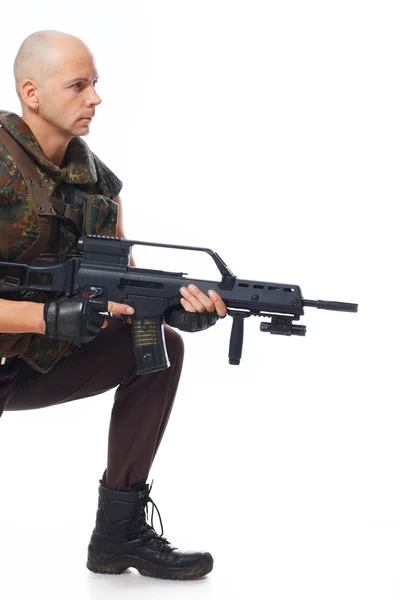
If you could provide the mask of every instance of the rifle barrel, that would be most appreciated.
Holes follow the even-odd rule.
[[[354,312],[352,313],[358,312],[358,304],[330,301],[316,300],[318,301],[310,300],[303,300],[303,305],[306,307],[314,307],[320,309],[328,310],[350,312]]]

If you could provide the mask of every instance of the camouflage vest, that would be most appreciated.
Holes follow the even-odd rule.
[[[62,165],[58,167],[48,160],[29,127],[18,115],[0,110],[0,125],[24,151],[24,163],[28,159],[31,173],[34,167],[35,178],[27,180],[26,171],[12,154],[10,142],[6,145],[8,137],[0,141],[0,260],[18,263],[19,257],[30,256],[25,262],[41,265],[63,260],[77,252],[77,242],[80,236],[90,234],[115,236],[119,204],[113,201],[122,189],[122,182],[102,163],[81,138],[75,137],[69,142]],[[47,373],[55,363],[74,349],[75,345],[38,334],[4,334],[0,335],[0,357],[18,356],[41,373]],[[48,216],[49,230],[45,247],[35,243],[42,234],[41,229],[41,218],[34,200],[35,186],[44,188],[48,196],[51,218]],[[0,294],[2,299],[42,302],[58,296],[54,293],[21,291]],[[40,246],[36,253],[32,250]]]

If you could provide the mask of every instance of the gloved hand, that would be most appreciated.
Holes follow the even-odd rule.
[[[164,316],[166,323],[172,327],[178,328],[179,330],[187,332],[196,332],[207,329],[215,324],[219,318],[220,318],[216,312],[189,312],[182,308],[178,308],[168,312]]]
[[[78,344],[92,341],[101,330],[106,317],[99,312],[107,312],[108,308],[108,302],[95,299],[83,299],[76,297],[74,298],[64,298],[57,300],[51,300],[45,303],[43,316],[45,324],[45,335],[54,338],[61,340],[70,341]]]

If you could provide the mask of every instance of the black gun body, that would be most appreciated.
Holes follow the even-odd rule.
[[[169,309],[180,306],[180,287],[193,283],[207,295],[210,289],[217,291],[229,309],[233,309],[255,315],[275,313],[282,315],[290,315],[297,318],[304,313],[300,287],[293,285],[235,279],[226,290],[226,284],[214,281],[190,279],[169,272],[151,271],[129,267],[125,272],[108,271],[102,267],[100,272],[96,272],[96,265],[84,265],[78,268],[75,278],[75,293],[87,298],[95,296],[132,306],[135,311],[132,321],[132,336],[138,374],[143,375],[167,368],[170,365],[163,335],[163,315]],[[240,364],[241,343],[236,341],[237,337],[243,339],[243,335],[237,336],[237,327],[232,332],[230,348],[230,364]],[[243,321],[234,312],[237,321]]]
[[[261,312],[285,314],[300,316],[304,314],[300,287],[294,285],[236,279],[233,284],[231,289],[225,289],[221,282],[181,277],[167,272],[158,271],[153,275],[150,270],[143,274],[143,270],[130,267],[119,278],[114,271],[108,271],[103,268],[97,274],[95,265],[89,266],[84,265],[78,268],[75,280],[75,287],[74,294],[83,294],[86,298],[97,289],[102,290],[104,299],[129,304],[134,308],[137,316],[146,317],[153,315],[151,303],[141,302],[146,298],[153,300],[158,298],[164,307],[163,312],[169,308],[180,305],[180,288],[192,282],[207,295],[210,289],[217,291],[221,296],[227,306],[233,309],[249,311],[255,314]]]
[[[293,325],[292,321],[303,315],[305,305],[324,309],[357,312],[358,305],[345,303],[307,300],[302,298],[300,287],[296,285],[237,279],[219,256],[210,249],[143,242],[97,236],[86,236],[78,241],[79,254],[70,257],[63,262],[45,266],[0,262],[1,291],[10,292],[25,289],[59,292],[67,296],[95,297],[131,305],[135,310],[132,320],[132,335],[138,376],[161,370],[170,366],[164,340],[163,319],[165,312],[181,305],[180,287],[193,283],[206,294],[212,289],[218,292],[228,308],[228,313],[233,319],[229,356],[230,364],[239,364],[242,350],[243,334],[243,319],[251,315],[270,316],[271,323],[261,323],[260,329],[273,334],[290,335],[305,335],[305,326]],[[214,281],[186,278],[184,273],[176,273],[132,267],[128,266],[131,247],[137,244],[206,252],[212,257],[222,276],[221,281]]]

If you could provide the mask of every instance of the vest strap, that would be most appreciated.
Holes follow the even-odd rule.
[[[48,245],[51,228],[51,218],[56,216],[69,219],[73,222],[79,231],[81,231],[83,218],[82,211],[75,209],[71,206],[52,196],[49,196],[43,183],[40,179],[33,160],[5,129],[0,125],[0,141],[4,144],[16,163],[25,181],[27,188],[31,194],[34,202],[37,218],[40,230],[37,238],[30,247],[26,250],[18,257],[18,261],[25,260],[32,260],[44,252]]]
[[[38,175],[33,161],[7,131],[0,124],[0,141],[4,144],[16,163],[33,198],[36,211],[36,215],[39,225],[39,234],[33,244],[20,255],[17,260],[32,260],[46,249],[49,241],[50,233],[50,219],[49,215],[56,215],[55,211],[51,204],[47,193],[42,182],[37,179]]]

